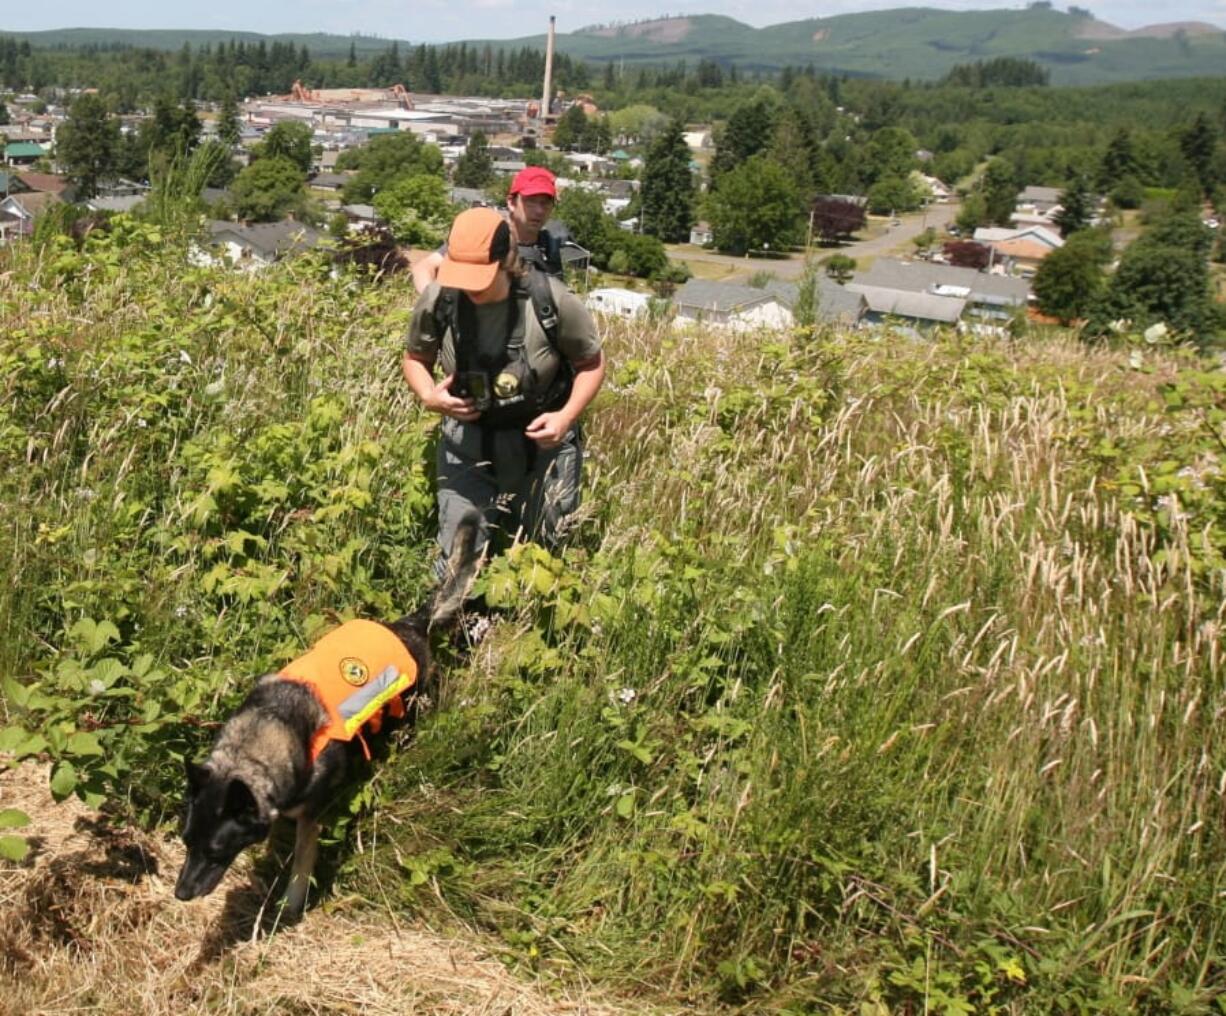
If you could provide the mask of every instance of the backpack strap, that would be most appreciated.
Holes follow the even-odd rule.
[[[530,269],[526,274],[527,289],[537,319],[553,349],[558,353],[558,337],[559,317],[548,276],[542,272]]]

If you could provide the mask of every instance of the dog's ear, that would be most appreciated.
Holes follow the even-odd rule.
[[[185,770],[189,788],[193,796],[199,792],[212,776],[212,772],[207,765],[199,764],[189,760],[185,760]]]
[[[225,805],[225,813],[240,821],[253,824],[259,821],[260,816],[257,801],[250,787],[242,779],[234,778],[229,783],[227,787]]]

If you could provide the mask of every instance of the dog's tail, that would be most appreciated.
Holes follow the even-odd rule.
[[[466,513],[460,520],[446,565],[444,578],[420,613],[420,619],[426,627],[447,626],[456,620],[478,570],[482,555],[476,548],[481,522],[480,514],[474,510]]]

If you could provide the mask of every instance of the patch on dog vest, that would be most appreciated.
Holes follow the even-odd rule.
[[[280,678],[310,685],[329,714],[329,721],[315,733],[310,748],[312,762],[331,740],[349,741],[357,737],[368,759],[371,753],[362,735],[364,728],[375,734],[380,730],[384,710],[397,719],[405,714],[403,694],[415,685],[417,676],[416,662],[403,643],[388,627],[373,621],[353,620],[326,634],[309,652],[289,663],[279,673]]]

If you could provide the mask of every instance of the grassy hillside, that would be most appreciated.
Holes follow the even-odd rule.
[[[1222,654],[1225,375],[1213,364],[1142,342],[1089,350],[1062,333],[1004,342],[854,333],[727,335],[614,325],[606,331],[614,371],[590,418],[587,508],[563,559],[528,547],[491,564],[481,584],[500,621],[470,660],[448,658],[434,711],[381,761],[378,778],[341,807],[323,895],[350,912],[480,933],[507,962],[541,977],[583,978],[645,1010],[882,1013],[957,1012],[1203,1012],[1222,1002],[1226,877]],[[182,757],[196,755],[249,683],[343,616],[388,616],[421,598],[432,554],[431,421],[409,400],[398,372],[398,337],[413,297],[407,281],[375,288],[306,259],[256,278],[191,267],[148,226],[125,224],[111,238],[0,252],[0,557],[9,580],[0,587],[0,752],[49,758],[56,792],[106,800],[151,822],[174,815]],[[124,1012],[123,987],[101,988],[96,1011]]]
[[[1109,26],[1054,10],[950,11],[918,7],[808,19],[756,29],[725,16],[698,15],[616,26],[594,26],[557,34],[559,52],[595,62],[662,64],[710,59],[749,70],[776,71],[785,65],[814,66],[825,71],[925,81],[943,76],[954,64],[1003,56],[1030,58],[1048,67],[1057,84],[1084,84],[1156,78],[1218,75],[1226,64],[1226,32],[1192,30],[1150,37],[1115,32]],[[360,54],[386,49],[392,40],[315,34],[264,36],[242,32],[70,29],[50,32],[11,33],[44,46],[119,43],[174,50],[186,41],[195,46],[238,38],[250,41],[278,39],[308,46],[314,56],[333,57],[347,55],[351,41]],[[476,40],[496,48],[545,47],[544,34],[509,40]]]

